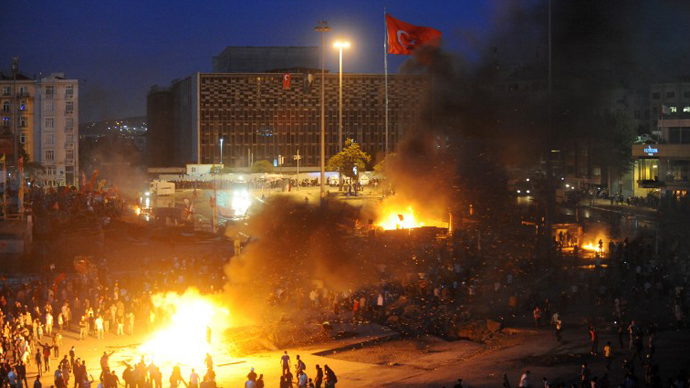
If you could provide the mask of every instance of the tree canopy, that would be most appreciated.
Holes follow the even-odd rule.
[[[345,144],[345,148],[340,152],[330,158],[327,164],[327,168],[332,171],[340,171],[344,175],[351,178],[355,178],[354,166],[356,166],[358,171],[361,171],[365,169],[367,163],[371,160],[371,156],[361,150],[359,145],[351,139],[348,139]]]
[[[274,171],[274,166],[269,161],[265,160],[260,160],[253,163],[251,168],[251,172],[254,173],[270,173]]]

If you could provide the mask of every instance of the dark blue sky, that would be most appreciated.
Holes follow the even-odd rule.
[[[145,114],[146,93],[153,84],[168,85],[172,79],[186,76],[198,71],[210,71],[212,57],[228,46],[284,46],[319,45],[320,39],[314,28],[318,20],[327,20],[332,29],[327,39],[327,67],[333,69],[337,66],[337,51],[331,48],[332,41],[341,36],[351,41],[353,46],[344,56],[345,72],[383,72],[383,7],[393,16],[413,24],[432,26],[443,32],[446,47],[454,51],[466,50],[468,32],[479,37],[490,23],[493,2],[485,0],[416,1],[412,2],[371,0],[327,1],[137,0],[71,0],[45,1],[5,1],[0,14],[0,68],[8,72],[12,56],[20,56],[22,71],[29,75],[64,71],[68,77],[81,79],[81,120],[87,121]],[[389,71],[394,72],[406,57],[389,55]]]

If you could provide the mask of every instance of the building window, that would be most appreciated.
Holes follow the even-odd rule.
[[[66,161],[69,162],[73,162],[74,160],[74,150],[66,150]]]
[[[45,158],[43,158],[47,161],[54,161],[55,159],[55,154],[54,150],[45,150],[45,154],[44,152]]]
[[[55,135],[51,133],[52,134],[46,134],[45,137],[45,144],[48,145],[54,145],[55,143]]]
[[[27,127],[28,125],[27,118],[25,117],[20,117],[19,122],[19,126],[23,128]]]
[[[54,86],[46,86],[45,88],[45,92],[46,96],[48,96],[52,97],[54,94],[54,90],[55,92]]]
[[[28,96],[28,89],[26,87],[22,86],[21,88],[20,86],[19,92],[20,96]]]
[[[45,127],[48,128],[54,128],[54,118],[45,118]]]
[[[2,91],[2,95],[5,96],[9,96],[10,94],[10,87],[3,87]]]
[[[685,93],[684,91],[684,98],[690,98],[690,91],[686,91]]]
[[[3,116],[2,119],[3,127],[9,127],[10,125],[10,118],[5,116]]]
[[[25,144],[26,142],[26,133],[22,132],[21,131],[19,138],[20,145],[21,144]]]
[[[67,146],[72,146],[74,142],[74,135],[72,134],[67,134],[66,137],[66,142]]]
[[[55,110],[55,105],[54,101],[46,101],[45,104],[45,110],[49,112],[51,112]]]
[[[26,100],[22,100],[20,103],[20,105],[19,110],[21,111],[25,111],[26,109]]]
[[[2,109],[3,112],[10,112],[11,110],[11,106],[9,102],[7,101],[6,100],[3,104]]]
[[[675,98],[675,92],[666,92],[666,96],[667,100],[669,98]]]
[[[65,96],[68,98],[72,98],[74,93],[73,85],[66,85]]]
[[[66,113],[69,114],[73,113],[74,107],[74,102],[72,101],[67,101],[65,107]]]
[[[72,118],[66,118],[66,127],[69,131],[70,130],[74,127],[74,119]]]
[[[656,100],[660,99],[660,94],[661,96],[660,92],[655,92],[653,93],[652,94],[652,99],[658,99]]]

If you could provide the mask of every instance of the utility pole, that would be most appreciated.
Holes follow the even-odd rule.
[[[325,42],[325,33],[331,30],[326,21],[320,21],[315,28],[316,31],[321,33],[321,94],[320,98],[321,104],[321,123],[320,140],[321,144],[320,151],[321,163],[320,180],[321,198],[325,198],[325,56],[324,52]]]
[[[552,137],[553,128],[552,127],[553,105],[552,101],[553,97],[552,84],[552,1],[548,0],[548,111],[546,163],[546,178],[545,183],[546,187],[545,204],[545,215],[544,224],[545,228],[544,235],[544,242],[547,249],[547,256],[550,260],[552,256],[552,240],[551,236],[554,219],[555,205],[553,177],[553,168],[551,158],[553,144]]]

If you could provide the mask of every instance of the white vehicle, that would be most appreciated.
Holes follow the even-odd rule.
[[[158,196],[173,195],[175,194],[175,184],[171,182],[155,180],[150,183],[150,192]]]
[[[366,175],[363,174],[359,176],[359,183],[361,186],[365,186],[369,184],[370,182],[370,178]]]

